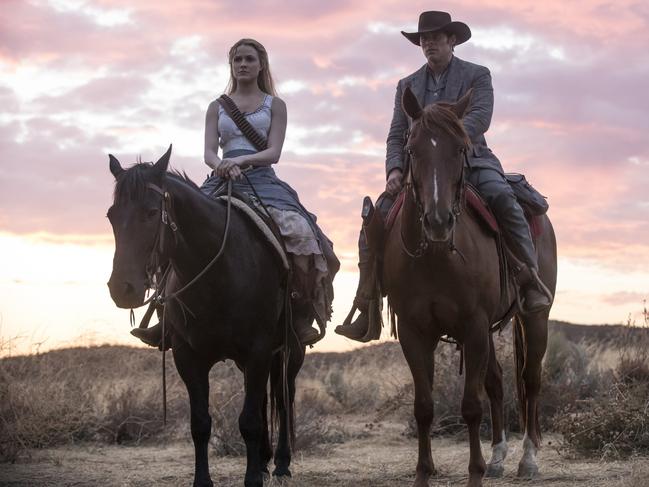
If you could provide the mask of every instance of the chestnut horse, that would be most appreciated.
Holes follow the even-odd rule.
[[[111,296],[119,308],[134,308],[142,305],[156,266],[170,262],[172,271],[165,289],[164,320],[169,332],[175,365],[188,391],[191,413],[191,430],[195,451],[194,487],[213,486],[208,467],[208,443],[211,432],[211,419],[208,411],[209,371],[216,362],[231,358],[242,371],[245,379],[245,400],[238,424],[247,449],[246,487],[262,487],[268,463],[273,455],[268,431],[267,410],[268,399],[267,386],[270,377],[273,412],[279,421],[279,435],[273,474],[280,477],[290,476],[290,440],[293,430],[293,403],[295,392],[295,379],[304,359],[305,348],[300,344],[284,318],[286,311],[286,274],[275,252],[248,217],[238,210],[229,211],[226,201],[208,198],[187,177],[167,171],[171,148],[155,164],[139,163],[125,170],[111,154],[110,169],[116,180],[114,203],[108,211],[116,242],[112,273],[108,284]],[[169,299],[207,268],[207,272],[174,299]]]
[[[453,337],[462,347],[465,370],[465,382],[461,410],[469,431],[470,451],[468,487],[481,486],[485,472],[493,476],[501,475],[507,448],[504,431],[502,371],[496,358],[490,329],[509,309],[513,301],[501,287],[498,246],[496,241],[471,214],[463,210],[465,152],[470,144],[461,120],[470,101],[471,91],[455,104],[435,104],[422,109],[410,89],[405,89],[402,99],[403,109],[413,120],[406,150],[411,156],[410,168],[405,177],[405,202],[386,238],[384,258],[383,280],[389,305],[397,319],[398,338],[413,377],[415,392],[414,407],[419,443],[415,487],[424,487],[435,470],[431,453],[430,430],[434,412],[432,392],[434,372],[434,352],[441,336]],[[525,430],[522,459],[519,464],[518,476],[529,477],[537,474],[536,452],[540,445],[538,406],[542,361],[546,348],[549,309],[533,314],[516,314],[514,327],[519,404]],[[554,295],[556,281],[556,241],[550,220],[544,215],[540,220],[542,232],[535,242],[538,254],[541,278]],[[482,415],[481,393],[484,387],[490,400],[492,424],[492,457],[487,468],[481,449],[479,432]]]

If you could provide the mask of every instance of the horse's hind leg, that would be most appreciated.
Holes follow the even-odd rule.
[[[190,400],[191,420],[191,433],[195,450],[195,464],[194,487],[212,487],[213,485],[209,472],[208,455],[208,443],[211,432],[211,418],[208,410],[209,402],[209,365],[197,359],[194,352],[186,345],[174,345],[173,350],[174,360],[178,371],[186,386]]]
[[[268,394],[264,394],[262,409],[262,436],[260,448],[261,467],[262,473],[269,476],[268,465],[272,456],[272,447],[269,433],[268,418]]]
[[[468,333],[464,341],[464,354],[466,369],[464,392],[462,402],[462,415],[468,426],[470,447],[469,476],[467,487],[482,487],[482,479],[486,470],[486,465],[482,454],[480,440],[480,424],[482,417],[482,406],[480,396],[485,380],[489,357],[489,351],[488,324],[485,319],[484,327],[481,322],[475,324],[475,329]]]
[[[436,474],[431,451],[430,429],[434,416],[434,406],[432,392],[434,373],[434,350],[437,342],[431,337],[421,335],[411,323],[407,324],[401,319],[399,325],[399,340],[413,377],[415,391],[414,412],[417,425],[418,443],[418,459],[414,487],[427,487],[430,476]]]
[[[294,413],[295,383],[296,377],[303,363],[305,349],[293,339],[286,372],[286,382],[288,397],[288,404],[285,398],[283,370],[281,356],[277,355],[273,363],[273,390],[275,398],[276,411],[279,421],[279,436],[274,461],[276,467],[272,474],[277,477],[291,477],[290,467],[291,457],[291,445],[294,434]]]
[[[547,345],[547,322],[549,310],[541,313],[527,315],[515,320],[516,331],[515,340],[516,351],[519,361],[524,357],[523,363],[519,363],[518,367],[522,367],[522,371],[517,372],[522,376],[523,385],[519,385],[519,396],[523,415],[525,431],[523,443],[523,454],[518,467],[518,476],[528,478],[536,476],[538,471],[536,456],[541,443],[541,435],[538,414],[538,402],[541,384],[542,361]]]
[[[493,335],[489,334],[489,359],[485,383],[485,389],[489,398],[490,404],[492,431],[492,455],[490,460],[487,465],[486,477],[502,477],[504,470],[504,461],[506,457],[508,449],[504,428],[503,389],[502,369],[496,357],[493,339]]]
[[[263,416],[266,412],[262,410],[270,368],[270,357],[256,356],[249,361],[244,368],[245,394],[243,409],[239,417],[239,428],[246,445],[247,457],[247,465],[244,483],[245,487],[263,487],[263,464],[262,453],[264,427]]]

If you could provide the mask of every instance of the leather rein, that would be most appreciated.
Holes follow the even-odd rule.
[[[171,205],[171,196],[167,191],[153,183],[147,183],[147,188],[153,191],[161,196],[161,217],[154,245],[146,269],[148,281],[155,289],[154,294],[141,305],[143,306],[153,301],[159,305],[163,305],[167,301],[175,298],[196,283],[218,260],[223,254],[229,233],[231,210],[232,182],[228,179],[226,220],[220,249],[211,261],[192,279],[180,289],[169,295],[163,296],[164,283],[169,272],[170,266],[166,268],[161,279],[157,282],[156,276],[160,267],[160,261],[164,253],[164,241],[167,227],[171,230],[174,238],[174,245],[178,240],[178,226],[172,218]]]
[[[152,251],[146,267],[147,279],[149,285],[153,284],[154,292],[141,306],[149,304],[149,308],[143,317],[140,327],[146,327],[156,306],[163,306],[161,323],[162,329],[161,347],[162,353],[163,424],[166,425],[167,411],[165,338],[166,340],[166,302],[175,299],[179,301],[182,307],[187,308],[177,297],[197,282],[219,259],[223,255],[229,233],[231,214],[232,181],[228,179],[227,194],[227,202],[226,219],[220,248],[214,257],[198,274],[180,289],[169,295],[163,295],[166,280],[171,268],[171,262],[167,265],[160,280],[157,279],[161,260],[164,255],[164,250],[165,235],[168,227],[171,231],[174,238],[174,246],[177,245],[179,228],[173,219],[171,196],[169,192],[153,183],[147,183],[147,188],[153,191],[161,196],[161,217]],[[131,320],[133,323],[133,312],[131,308]]]

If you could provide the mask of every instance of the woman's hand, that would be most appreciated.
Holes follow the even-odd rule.
[[[215,171],[216,175],[223,178],[230,179],[238,179],[242,174],[240,166],[244,164],[243,156],[238,157],[230,158],[224,158],[221,162],[217,167]]]

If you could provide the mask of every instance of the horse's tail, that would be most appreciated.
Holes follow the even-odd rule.
[[[289,369],[292,354],[291,347],[287,346],[274,357],[273,362],[270,386],[271,426],[271,442],[274,435],[274,431],[283,418],[286,422],[286,431],[289,448],[292,450],[295,442],[295,414],[292,397],[295,389],[294,380],[291,376]]]
[[[294,404],[296,376],[302,365],[305,351],[295,333],[293,326],[294,315],[293,304],[287,290],[283,311],[280,316],[279,325],[283,335],[281,350],[273,358],[271,368],[270,395],[271,417],[271,441],[272,443],[275,428],[279,425],[279,445],[282,445],[292,451],[295,443],[295,415]],[[281,423],[285,423],[285,430],[281,429]],[[289,451],[284,454],[290,455]]]
[[[527,397],[523,373],[526,357],[525,334],[522,319],[518,313],[513,317],[513,322],[512,331],[513,329],[515,376],[516,386],[518,399],[519,411],[521,426],[524,432],[527,421]]]

